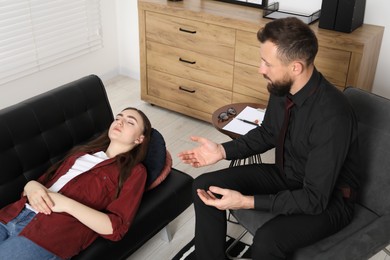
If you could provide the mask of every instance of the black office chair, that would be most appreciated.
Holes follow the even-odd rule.
[[[390,100],[356,88],[349,87],[343,91],[353,107],[359,122],[359,142],[362,164],[361,187],[359,191],[353,220],[349,225],[337,233],[314,244],[300,249],[293,254],[292,259],[335,259],[339,260],[368,259],[383,249],[390,256],[390,252],[386,248],[390,243],[390,136]],[[249,231],[253,236],[258,228],[276,215],[253,210],[231,210],[230,212],[235,218],[246,230],[237,239],[241,239]],[[229,259],[238,259],[229,256],[230,247],[227,251]]]

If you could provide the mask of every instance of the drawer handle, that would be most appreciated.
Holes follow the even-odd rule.
[[[183,62],[191,64],[196,64],[196,61],[190,61],[180,58],[178,59],[180,60],[178,61]]]
[[[179,86],[179,89],[183,91],[185,91],[190,93],[194,93],[197,91],[193,90],[191,90],[184,88],[186,87]]]
[[[197,31],[193,31],[181,28],[179,28],[179,30],[186,33],[195,34],[197,33]]]

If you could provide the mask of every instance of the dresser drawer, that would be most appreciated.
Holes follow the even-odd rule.
[[[232,92],[216,88],[203,84],[153,70],[148,70],[148,95],[149,95],[187,107],[207,113],[211,115],[216,109],[232,102]]]
[[[255,103],[263,105],[266,107],[268,105],[268,101],[266,101],[262,99],[257,98],[253,96],[248,96],[243,94],[237,93],[234,92],[233,94],[232,103]]]
[[[257,39],[257,37],[256,33],[237,30],[237,38],[235,54],[235,58],[236,62],[238,62],[258,67],[260,64],[260,43]]]
[[[349,67],[351,56],[351,52],[340,50],[332,49],[320,46],[317,56],[315,60],[315,65],[319,72],[321,72],[328,81],[337,86],[342,88],[346,86],[347,79]]]
[[[233,92],[241,94],[245,96],[253,98],[259,101],[263,104],[267,104],[269,97],[269,93],[267,89],[267,82],[262,75],[258,73],[258,67],[253,66],[239,63],[236,63],[235,66],[234,77]],[[233,102],[251,102],[254,100],[235,100],[235,96],[233,96]]]
[[[235,29],[230,28],[179,18],[167,15],[158,14],[150,12],[146,12],[146,39],[149,41],[159,42],[160,43],[209,55],[209,56],[218,57],[229,60],[234,60]]]
[[[219,58],[217,58],[195,52],[169,46],[153,42],[147,42],[147,61],[148,69],[152,69],[196,81],[216,87],[232,91],[233,71],[233,61],[230,61]]]

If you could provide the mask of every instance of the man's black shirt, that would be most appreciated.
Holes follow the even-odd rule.
[[[357,135],[357,121],[352,109],[342,92],[327,81],[318,71],[314,71],[309,81],[298,93],[289,96],[295,104],[292,108],[289,125],[285,140],[284,153],[284,174],[288,179],[297,181],[303,185],[301,189],[279,191],[277,194],[255,194],[255,208],[283,214],[319,214],[326,208],[334,190],[343,185],[347,185],[356,190],[358,186],[359,161]],[[252,130],[242,137],[223,144],[226,152],[227,159],[239,159],[264,152],[275,147],[284,117],[284,108],[286,96],[280,97],[271,95],[262,125]]]

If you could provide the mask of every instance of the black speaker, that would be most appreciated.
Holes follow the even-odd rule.
[[[321,28],[344,32],[351,32],[363,24],[365,8],[366,0],[322,0],[321,15],[319,21],[319,27]]]

